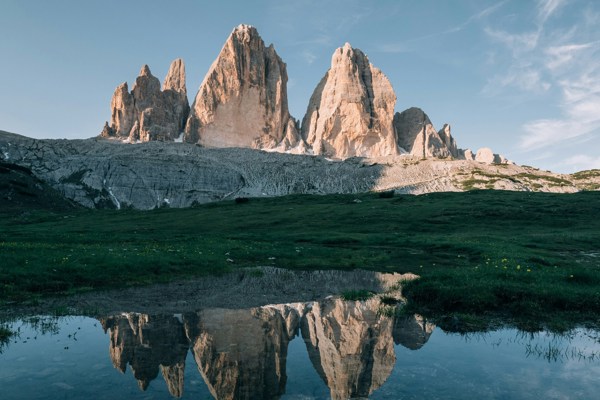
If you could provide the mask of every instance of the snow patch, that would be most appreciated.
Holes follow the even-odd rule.
[[[107,188],[108,192],[111,198],[111,199],[117,208],[119,211],[121,207],[120,203],[114,194],[113,195],[112,188],[110,187]]]
[[[139,139],[133,142],[129,139],[131,138],[127,138],[122,140],[122,143],[131,144],[139,144],[143,142],[140,140]]]
[[[168,198],[164,198],[163,201],[165,203],[168,205],[170,205],[170,200]]]
[[[8,152],[4,151],[3,153],[4,157],[5,160],[9,160],[9,156]]]
[[[183,143],[184,132],[181,132],[179,136],[180,137],[175,138],[174,141],[176,143]]]

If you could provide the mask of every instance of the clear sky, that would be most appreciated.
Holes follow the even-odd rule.
[[[255,25],[267,45],[272,43],[288,67],[288,95],[291,114],[301,120],[311,94],[329,66],[333,51],[347,42],[364,51],[373,63],[388,76],[397,94],[397,112],[413,106],[423,108],[438,130],[447,121],[460,147],[476,149],[485,145],[519,163],[561,172],[600,167],[600,0],[330,0],[185,1],[117,0],[88,1],[74,0],[0,0],[0,129],[37,138],[86,138],[99,134],[105,121],[110,118],[110,100],[115,87],[126,80],[131,87],[142,65],[146,63],[162,82],[172,60],[181,57],[186,63],[188,93],[191,103],[203,78],[233,28],[241,23]]]

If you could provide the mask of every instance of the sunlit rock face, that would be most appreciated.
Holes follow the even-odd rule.
[[[477,152],[474,159],[478,162],[489,164],[497,163],[501,163],[501,159],[500,155],[496,154],[494,154],[492,150],[490,148],[484,147],[485,148],[480,148]]]
[[[351,302],[338,299],[318,302],[306,313],[301,326],[302,336],[305,341],[309,356],[316,370],[331,390],[331,398],[336,399],[344,399],[360,397],[366,397],[383,384],[390,374],[396,360],[392,335],[393,319],[377,315],[377,311],[380,304],[379,300],[375,299],[364,302]]]
[[[248,25],[240,25],[234,29],[204,79],[197,94],[186,126],[185,141],[200,144],[207,147],[247,147],[261,149],[289,150],[300,145],[300,140],[296,122],[290,115],[288,110],[286,65],[277,54],[273,46],[266,47],[256,28]]]
[[[143,314],[128,314],[115,316],[100,320],[104,329],[110,331],[110,345],[109,352],[114,367],[124,373],[128,364],[141,390],[146,390],[150,382],[155,379],[160,371],[172,396],[181,397],[183,393],[185,361],[189,346],[189,342],[186,336],[183,323],[177,318],[173,316],[150,316]]]
[[[347,43],[342,47],[337,49],[332,56],[331,66],[316,88],[311,98],[302,123],[302,136],[315,153],[337,158],[346,158],[355,156],[372,157],[398,154],[392,123],[396,96],[388,79],[381,71],[372,65],[367,57],[361,50],[353,48]]]
[[[194,325],[187,328],[190,335],[194,336],[193,343],[193,353],[200,372],[213,396],[218,399],[259,399],[278,398],[285,390],[286,378],[286,361],[288,344],[296,334],[301,315],[302,306],[296,307],[285,305],[274,307],[265,307],[241,310],[209,309],[200,312]]]
[[[101,136],[108,138],[116,138],[129,141],[133,143],[139,141],[145,142],[154,140],[165,141],[172,141],[178,138],[182,134],[189,111],[189,107],[185,82],[185,67],[181,58],[173,61],[164,82],[162,90],[158,79],[153,76],[148,66],[144,65],[139,74],[131,92],[129,92],[127,83],[123,83],[116,88],[111,101],[111,122],[105,124]]]

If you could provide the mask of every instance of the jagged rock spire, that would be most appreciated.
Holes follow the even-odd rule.
[[[126,82],[116,88],[111,101],[111,119],[110,126],[107,122],[101,134],[104,137],[113,137],[130,141],[173,140],[181,135],[189,112],[189,106],[185,84],[185,69],[182,59],[176,59],[171,65],[161,92],[160,81],[152,74],[147,64],[142,67],[131,92],[128,91],[128,86]]]
[[[232,32],[204,79],[200,87],[187,122],[185,140],[211,147],[248,147],[269,149],[280,145],[286,137],[298,142],[299,135],[288,111],[286,65],[277,54],[273,46],[266,47],[256,28],[248,25],[239,25]]]
[[[302,136],[313,149],[314,153],[341,158],[356,156],[370,157],[374,156],[398,154],[392,123],[396,96],[387,77],[370,63],[368,58],[361,50],[352,48],[347,42],[343,47],[337,49],[332,56],[331,67],[324,76],[311,97],[302,125]]]
[[[163,91],[170,90],[183,93],[187,93],[186,86],[186,78],[185,67],[184,63],[182,59],[175,59],[171,64],[168,72],[163,84]]]

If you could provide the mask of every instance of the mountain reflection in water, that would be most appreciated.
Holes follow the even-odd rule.
[[[340,299],[328,299],[316,302],[283,304],[246,309],[207,309],[194,313],[166,316],[139,314],[122,314],[101,319],[103,328],[110,336],[110,356],[114,367],[124,373],[128,364],[140,388],[144,390],[161,373],[172,396],[179,397],[183,395],[185,360],[190,348],[199,371],[212,395],[218,399],[262,399],[277,398],[285,393],[288,344],[298,333],[302,336],[312,365],[330,390],[332,399],[366,397],[383,384],[392,372],[396,359],[394,344],[400,344],[409,349],[418,349],[426,343],[435,327],[419,316],[405,317],[379,315],[380,299],[374,298],[366,301],[344,301]]]

